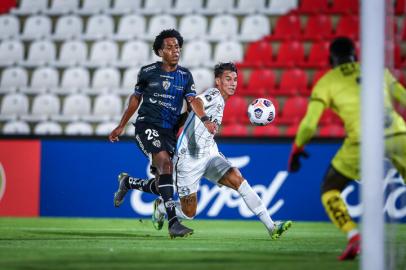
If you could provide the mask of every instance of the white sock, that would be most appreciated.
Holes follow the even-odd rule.
[[[179,201],[176,201],[175,203],[175,207],[176,215],[178,218],[183,219],[191,220],[195,217],[189,217],[183,213],[182,208],[181,210],[181,205]],[[164,214],[166,214],[166,210],[162,199],[157,209],[159,213]]]
[[[251,187],[247,181],[248,180],[244,180],[240,186],[238,190],[239,193],[243,199],[250,210],[256,215],[269,231],[272,231],[274,227],[274,223],[269,214],[265,206],[262,201],[258,195]]]

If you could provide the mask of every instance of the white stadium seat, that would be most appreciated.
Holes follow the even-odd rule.
[[[132,14],[130,15],[122,16],[118,24],[118,28],[117,32],[113,37],[114,39],[119,40],[128,40],[137,38],[142,37],[145,35],[146,29],[146,21],[144,17],[136,14]]]
[[[258,40],[267,35],[271,33],[271,28],[269,20],[266,16],[256,14],[258,15],[253,15],[245,16],[242,22],[241,31],[239,37],[238,37],[240,41],[242,41],[246,42]]]
[[[63,40],[79,38],[81,37],[83,30],[83,23],[82,19],[78,16],[74,15],[67,15],[59,18],[56,23],[55,31],[53,37],[54,39],[59,40]]]
[[[95,131],[95,135],[100,136],[106,136],[110,134],[113,129],[117,126],[117,123],[115,122],[105,122],[97,125]]]
[[[1,15],[0,18],[0,40],[10,39],[14,39],[18,37],[20,33],[20,24],[18,19],[16,16],[5,14],[7,15]]]
[[[84,120],[91,122],[104,122],[113,120],[121,117],[122,109],[122,103],[120,97],[116,95],[112,94],[103,94],[95,97],[92,115],[87,116],[83,116]]]
[[[29,124],[23,121],[11,121],[4,124],[2,133],[8,135],[26,135],[30,134],[30,129]]]
[[[51,5],[49,9],[45,11],[46,14],[53,15],[59,15],[71,13],[76,13],[79,7],[79,0],[52,0]]]
[[[68,66],[81,65],[85,63],[87,61],[87,57],[88,53],[86,44],[82,41],[67,41],[61,45],[59,57],[58,61],[54,64],[57,66],[63,66],[61,67]]]
[[[181,18],[179,27],[179,31],[182,35],[183,36],[184,40],[204,39],[207,34],[208,23],[207,18],[201,15],[195,14],[193,15],[186,15]]]
[[[165,14],[163,15],[158,15],[154,16],[150,19],[149,24],[148,30],[145,36],[145,39],[150,40],[154,40],[157,35],[164,29],[176,29],[176,21],[175,17],[170,15]]]
[[[29,122],[33,122],[44,121],[48,120],[51,116],[59,114],[60,108],[60,102],[59,98],[55,95],[51,94],[42,94],[34,97],[32,105],[31,114],[21,116],[22,119]]]
[[[237,5],[232,11],[233,14],[237,14],[240,15],[245,14],[249,14],[262,13],[263,11],[266,7],[266,0],[237,0]]]
[[[110,8],[110,0],[83,0],[83,6],[76,12],[79,14],[84,15],[88,15],[97,14],[103,12],[107,12]]]
[[[275,15],[280,15],[287,14],[290,10],[295,9],[298,7],[298,0],[272,0],[264,11],[266,14]]]
[[[40,41],[36,41],[31,43],[28,54],[27,60],[22,62],[22,65],[30,67],[32,67],[44,65],[48,65],[54,63],[56,59],[56,48],[54,43],[50,41],[46,40],[42,40]]]
[[[30,40],[47,38],[51,35],[52,27],[52,23],[50,18],[46,16],[40,15],[36,16],[32,16],[28,17],[26,21],[25,21],[23,33],[21,35],[21,39],[26,40]]]
[[[24,47],[22,42],[14,40],[5,40],[0,43],[0,66],[9,66],[17,64],[22,62],[24,55]]]
[[[196,69],[192,69],[191,72],[193,76],[196,88],[196,91],[198,94],[210,87],[213,87],[214,83],[214,75],[212,70],[207,68],[198,68]]]
[[[214,17],[213,16],[209,29],[209,34],[207,38],[212,41],[232,40],[236,39],[238,32],[238,21],[236,17],[232,15],[218,15]]]
[[[11,67],[3,70],[0,85],[0,93],[7,93],[14,92],[22,88],[26,88],[28,85],[28,74],[26,70],[20,67]]]
[[[33,94],[49,92],[53,92],[58,87],[59,79],[58,71],[54,68],[48,67],[41,67],[43,68],[38,68],[34,70],[32,74],[30,87],[26,88],[27,89],[22,89],[23,92]]]
[[[130,94],[134,93],[134,88],[137,81],[137,76],[140,68],[136,67],[132,68],[129,68],[124,71],[124,73],[121,86],[119,90],[118,88],[118,92],[120,95],[124,95],[126,96]]]
[[[29,105],[29,101],[27,96],[23,94],[19,93],[12,93],[5,95],[2,99],[2,101],[0,111],[0,120],[2,121],[17,120],[19,116],[24,115],[28,113]]]
[[[40,13],[44,12],[47,8],[48,0],[21,0],[18,8],[16,9],[12,9],[11,12],[12,13],[20,15],[26,15]]]
[[[188,0],[175,0],[175,3],[172,9],[169,10],[169,13],[176,15],[188,14],[192,14],[194,13],[198,14],[201,13],[203,6],[203,0],[192,0],[194,1]]]
[[[114,30],[114,23],[112,17],[111,17],[107,15],[94,15],[89,18],[87,24],[86,32],[83,36],[84,39],[93,40],[99,39],[108,38],[112,37]]]
[[[60,124],[55,122],[45,121],[47,122],[42,122],[37,124],[34,128],[34,134],[37,135],[61,135],[62,133],[62,128]]]
[[[150,56],[151,49],[146,42],[137,40],[139,41],[130,41],[123,44],[119,61],[117,65],[121,67],[126,67],[141,66],[147,64],[148,60],[149,60]]]
[[[163,14],[167,12],[170,10],[172,1],[164,0],[145,0],[144,5],[144,7],[140,9],[140,12],[143,14],[150,15],[159,14]]]
[[[132,1],[124,0],[114,0],[113,7],[107,12],[114,15],[120,15],[125,14],[134,13],[139,11],[141,6],[141,0],[130,0]]]
[[[215,63],[222,62],[239,62],[243,60],[243,48],[241,44],[241,43],[233,41],[225,41],[227,42],[222,42],[218,43],[215,49],[213,59]]]
[[[206,65],[212,65],[212,57],[211,46],[208,42],[204,41],[192,41],[187,43],[186,43],[183,50],[181,60],[181,64],[187,67],[196,67]]]
[[[83,135],[88,136],[93,135],[93,129],[91,125],[89,123],[85,122],[73,122],[66,125],[64,133],[66,135],[71,135],[69,136],[76,135]]]
[[[73,67],[65,70],[62,76],[60,87],[57,91],[57,93],[63,94],[67,94],[76,93],[82,90],[87,89],[89,88],[90,84],[90,77],[88,69],[87,69],[80,67]]]
[[[112,41],[104,40],[106,41],[99,41],[94,43],[91,49],[89,60],[89,61],[85,64],[90,67],[95,67],[113,65],[117,62],[118,56],[118,47],[116,43]]]
[[[98,94],[103,93],[110,92],[113,90],[117,90],[120,86],[120,74],[118,70],[114,68],[100,68],[95,71],[93,76],[92,83],[92,88],[88,89],[87,93],[92,94]]]
[[[91,111],[91,100],[89,96],[82,94],[71,94],[73,95],[66,96],[63,103],[62,115],[52,115],[51,118],[52,120],[62,122],[68,122],[77,121],[81,120],[83,115],[90,115]]]
[[[206,7],[202,10],[202,14],[212,15],[215,14],[230,13],[234,7],[234,0],[207,0]]]

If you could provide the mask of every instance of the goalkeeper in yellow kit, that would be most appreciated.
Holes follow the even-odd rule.
[[[330,63],[332,67],[317,83],[313,88],[306,114],[301,122],[290,154],[288,168],[292,173],[300,170],[300,157],[308,158],[308,154],[304,150],[305,144],[309,142],[316,130],[318,122],[324,110],[330,108],[342,118],[347,135],[341,147],[336,154],[326,172],[321,188],[321,199],[324,207],[331,221],[342,231],[346,233],[349,241],[346,248],[338,259],[343,260],[354,259],[360,251],[360,236],[355,223],[350,216],[346,206],[340,195],[341,191],[353,180],[360,178],[360,107],[361,100],[360,73],[360,65],[356,60],[354,44],[349,38],[341,37],[334,40],[330,45]],[[404,179],[406,179],[406,125],[404,120],[393,108],[391,100],[393,98],[399,101],[402,105],[406,107],[406,90],[386,69],[384,77],[385,134],[385,155],[393,164]]]

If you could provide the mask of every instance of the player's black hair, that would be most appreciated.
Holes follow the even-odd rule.
[[[158,56],[159,56],[159,49],[162,49],[163,43],[165,38],[176,38],[178,42],[180,48],[182,48],[183,44],[183,38],[179,32],[177,30],[173,29],[167,29],[162,31],[156,36],[156,37],[154,41],[153,46],[154,53]]]
[[[217,78],[221,76],[224,72],[225,71],[230,71],[235,72],[238,74],[237,68],[236,68],[235,64],[231,62],[226,62],[228,63],[218,63],[214,68],[214,74],[215,78]]]
[[[333,67],[344,63],[356,61],[357,60],[355,50],[355,46],[352,40],[346,37],[338,37],[331,42],[329,49],[329,54],[330,52],[329,59],[330,63]]]

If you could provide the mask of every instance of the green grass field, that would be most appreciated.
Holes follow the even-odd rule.
[[[346,242],[345,238],[331,223],[312,223],[296,222],[288,232],[281,239],[273,241],[269,238],[262,224],[254,221],[208,221],[196,220],[184,223],[195,229],[195,234],[185,239],[169,239],[166,229],[156,232],[149,220],[123,219],[26,218],[0,218],[0,270],[21,269],[165,269],[169,270],[186,269],[227,269],[231,270],[244,269],[329,269],[358,269],[359,259],[349,262],[340,262],[336,260]],[[402,236],[398,241],[406,244],[406,226],[402,225]]]

